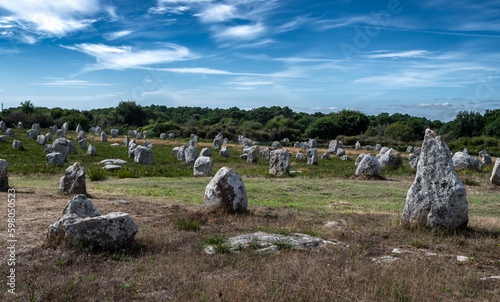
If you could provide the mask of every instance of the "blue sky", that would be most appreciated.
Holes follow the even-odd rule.
[[[191,106],[228,108],[234,106],[246,109],[264,106],[288,106],[296,111],[311,112],[329,112],[347,108],[371,114],[400,112],[446,121],[453,119],[459,110],[483,111],[500,107],[500,1],[445,0],[397,1],[354,0],[326,1],[226,0],[157,0],[153,1],[73,0],[1,0],[0,6],[0,100],[6,108],[19,105],[23,100],[30,100],[37,106],[85,109],[113,107],[123,100],[132,100],[142,105]]]

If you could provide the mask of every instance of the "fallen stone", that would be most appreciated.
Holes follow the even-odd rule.
[[[397,260],[399,259],[393,256],[381,256],[383,257],[376,258],[372,258],[371,261],[374,262],[381,264],[388,264],[392,263]]]
[[[118,143],[114,143],[109,146],[120,146],[120,144]]]
[[[108,164],[102,167],[103,170],[113,171],[116,170],[121,170],[122,168],[122,167],[118,165]]]
[[[100,161],[100,164],[127,164],[127,161],[120,159],[107,159]]]

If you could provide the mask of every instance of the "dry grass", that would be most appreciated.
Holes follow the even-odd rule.
[[[140,230],[133,245],[121,251],[96,251],[49,246],[43,242],[47,227],[57,219],[69,197],[57,194],[46,187],[33,186],[18,188],[18,235],[21,240],[17,256],[17,298],[5,292],[1,294],[1,301],[265,301],[500,301],[500,287],[498,281],[480,281],[481,277],[500,275],[499,249],[500,221],[498,217],[487,217],[472,215],[468,230],[458,233],[435,232],[419,229],[404,229],[399,224],[399,214],[395,211],[373,211],[360,204],[356,207],[335,207],[327,206],[306,208],[253,206],[247,215],[234,215],[204,211],[200,204],[189,205],[172,201],[165,201],[163,197],[127,198],[132,204],[121,206],[110,203],[126,196],[106,195],[106,189],[91,188],[92,202],[104,213],[119,211],[130,213]],[[207,255],[203,250],[204,242],[215,236],[233,236],[256,231],[278,231],[285,229],[297,232],[313,232],[324,239],[341,241],[341,245],[310,252],[282,251],[278,254],[262,254],[249,250],[234,254]],[[373,262],[372,258],[390,255],[393,247],[405,250],[392,265]],[[178,227],[174,222],[184,219],[201,221],[201,228],[195,232]],[[332,181],[339,190],[335,193],[343,197],[351,194],[345,186],[356,180]],[[365,185],[394,186],[388,181],[366,181],[357,185],[361,188]],[[308,189],[319,194],[325,189],[319,182],[315,188],[310,184],[302,189],[306,198]],[[7,276],[5,253],[1,253],[0,275]],[[250,188],[264,185],[265,179],[248,180]],[[340,221],[338,228],[322,226],[325,221]],[[285,193],[287,180],[278,179],[279,191]],[[457,255],[469,256],[471,260],[465,263],[456,262]],[[2,201],[0,211],[6,214],[6,206]],[[426,252],[434,252],[437,256],[426,256]],[[393,183],[403,189],[407,184]],[[185,185],[194,179],[184,179]],[[125,180],[112,180],[114,184]],[[0,198],[7,200],[4,192]],[[146,184],[152,180],[141,180]]]

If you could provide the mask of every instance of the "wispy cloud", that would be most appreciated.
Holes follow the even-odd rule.
[[[83,71],[101,70],[105,69],[120,70],[135,68],[139,68],[150,65],[156,64],[169,63],[179,61],[192,59],[197,57],[190,52],[188,48],[175,44],[164,44],[164,49],[144,50],[135,49],[130,46],[123,46],[117,47],[100,44],[93,44],[85,43],[83,44],[77,44],[73,46],[61,46],[68,49],[81,52],[94,57],[97,62],[86,67]]]
[[[458,107],[454,104],[447,102],[445,103],[436,103],[430,104],[430,103],[410,104],[399,104],[395,106],[405,108],[424,109],[429,110],[450,109],[458,109],[461,107]]]
[[[263,35],[266,31],[266,27],[261,24],[255,24],[251,25],[243,25],[228,27],[223,29],[221,28],[216,35],[217,38],[224,39],[252,40],[257,38]]]
[[[222,22],[226,21],[235,17],[234,13],[235,11],[235,7],[225,4],[217,4],[208,7],[198,14],[193,15],[199,17],[200,17],[203,22]]]
[[[129,35],[133,32],[129,30],[124,30],[120,31],[106,34],[103,36],[108,40],[115,40]]]
[[[395,52],[375,53],[377,54],[364,55],[362,56],[370,59],[387,58],[393,58],[391,59],[398,58],[410,58],[421,57],[426,56],[431,54],[430,52],[423,50],[413,50],[409,51]]]
[[[112,84],[100,83],[93,83],[88,81],[78,80],[68,80],[61,78],[56,78],[48,77],[44,79],[49,81],[37,83],[32,83],[31,85],[50,87],[55,87],[76,88],[82,88],[100,86],[112,86]]]

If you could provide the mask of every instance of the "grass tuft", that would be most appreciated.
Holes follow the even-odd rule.
[[[107,172],[104,170],[98,167],[95,167],[88,170],[88,175],[91,181],[100,181],[104,180],[108,178]]]
[[[201,221],[200,221],[196,219],[193,220],[184,218],[180,218],[173,221],[174,226],[180,229],[188,231],[196,231],[200,230],[202,224]]]

